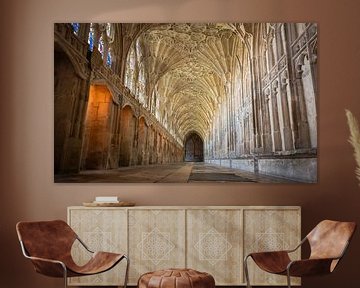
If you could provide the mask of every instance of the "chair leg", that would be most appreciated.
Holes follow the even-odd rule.
[[[130,259],[126,256],[123,257],[126,259],[126,270],[125,275],[124,284],[123,288],[127,288],[128,277],[129,269],[130,260],[128,260]]]
[[[64,288],[65,288],[69,287],[67,285],[67,269],[65,265],[63,264],[61,264],[63,268],[64,272],[63,274],[64,282]]]
[[[287,269],[287,280],[288,288],[291,288],[291,280],[290,276],[289,269]]]
[[[244,270],[245,276],[247,287],[247,288],[251,288],[249,277],[248,269],[247,260],[250,255],[247,255],[244,259]]]

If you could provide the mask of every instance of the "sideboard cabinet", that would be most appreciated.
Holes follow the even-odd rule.
[[[130,260],[129,285],[136,285],[140,275],[146,272],[167,268],[182,268],[186,267],[210,273],[214,276],[217,285],[246,285],[243,270],[243,257],[251,252],[294,248],[300,242],[301,234],[301,208],[297,206],[197,206],[161,206],[157,207],[149,206],[125,207],[105,207],[94,208],[82,207],[68,207],[68,223],[91,249],[129,254]],[[125,269],[125,263],[121,263],[117,267],[105,273],[92,276],[70,278],[69,285],[121,285]],[[274,275],[261,271],[253,262],[249,261],[250,280],[253,285],[286,285],[286,277]],[[80,264],[86,262],[89,256],[79,245],[75,244],[72,250],[73,257]],[[300,280],[295,278],[291,281],[296,285],[300,285]],[[300,249],[292,257],[300,259]]]

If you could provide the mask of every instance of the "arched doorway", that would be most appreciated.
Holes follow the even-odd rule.
[[[204,160],[203,153],[203,141],[201,137],[196,133],[191,133],[186,137],[185,146],[185,161],[188,162],[201,162]]]

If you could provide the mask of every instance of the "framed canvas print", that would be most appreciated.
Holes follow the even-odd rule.
[[[317,183],[317,79],[317,23],[54,23],[54,182],[113,182],[117,183],[164,182],[173,183],[196,182],[312,183]]]

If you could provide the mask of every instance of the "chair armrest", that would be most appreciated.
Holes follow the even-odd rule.
[[[20,241],[22,252],[25,258],[30,259],[33,264],[35,269],[38,273],[53,277],[66,277],[67,271],[66,265],[61,261],[53,259],[42,258],[40,257],[30,256],[27,252],[22,241]]]
[[[287,270],[290,276],[297,276],[297,277],[317,275],[326,274],[328,274],[332,272],[332,264],[334,260],[337,264],[337,262],[339,258],[320,258],[316,259],[307,259],[291,261],[287,266]]]
[[[66,277],[67,271],[66,265],[61,261],[57,260],[43,258],[30,256],[26,256],[26,258],[30,259],[33,264],[36,271],[37,272],[41,274],[53,277]]]
[[[33,261],[47,262],[55,264],[59,264],[64,267],[66,267],[64,263],[62,261],[51,259],[43,258],[39,257],[27,256],[25,257]]]

